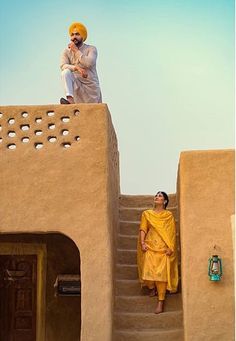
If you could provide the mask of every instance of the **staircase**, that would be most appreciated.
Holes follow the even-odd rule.
[[[146,209],[152,208],[153,200],[153,196],[131,196],[123,195],[120,199],[120,222],[117,247],[116,282],[115,311],[114,315],[115,319],[114,341],[184,341],[182,322],[182,304],[181,293],[166,296],[164,312],[158,315],[154,314],[157,297],[150,298],[140,287],[137,274],[136,253],[137,239],[141,213]],[[179,245],[176,197],[175,195],[169,195],[170,202],[168,208],[174,215],[176,220],[177,234],[177,241]]]

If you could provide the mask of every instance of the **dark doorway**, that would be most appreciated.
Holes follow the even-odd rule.
[[[0,332],[0,341],[56,341],[79,341],[81,328],[81,296],[75,295],[59,295],[55,286],[57,278],[62,275],[80,275],[80,253],[76,245],[71,239],[60,233],[54,233],[34,234],[30,233],[12,234],[0,234]],[[32,307],[36,313],[32,322],[32,336],[34,330],[34,338],[29,338],[25,336],[21,339],[16,338],[17,334],[13,332],[13,336],[6,336],[10,329],[14,316],[9,309],[7,312],[7,305],[1,303],[4,296],[6,296],[6,284],[3,278],[5,275],[2,269],[6,269],[6,259],[12,259],[15,257],[28,257],[28,255],[34,255],[37,262],[31,270],[31,276],[34,272],[31,289],[34,294],[34,300],[32,299]],[[36,334],[35,331],[35,318],[36,316]],[[19,295],[24,295],[22,290]],[[28,294],[24,294],[26,300]],[[35,272],[37,267],[37,277]],[[12,267],[10,270],[15,271]]]
[[[36,341],[36,312],[37,278],[37,255],[1,255],[0,258],[0,340],[9,341]]]

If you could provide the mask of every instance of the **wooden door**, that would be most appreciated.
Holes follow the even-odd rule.
[[[9,341],[36,341],[36,318],[37,272],[37,255],[0,255],[0,340]]]

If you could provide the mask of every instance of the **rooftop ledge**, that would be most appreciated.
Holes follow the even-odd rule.
[[[97,104],[91,103],[84,104],[62,105],[39,105],[17,106],[0,106],[0,152],[7,151],[15,151],[20,150],[23,152],[30,147],[35,150],[43,150],[58,147],[65,149],[75,148],[83,139],[83,143],[94,140],[96,134],[97,141],[99,141],[99,133],[106,131],[108,127],[114,132],[109,111],[107,105],[102,103]]]

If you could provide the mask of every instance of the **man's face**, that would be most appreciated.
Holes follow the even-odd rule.
[[[74,44],[77,46],[80,46],[82,44],[83,40],[83,39],[77,31],[75,31],[71,33],[71,41],[75,43]]]

